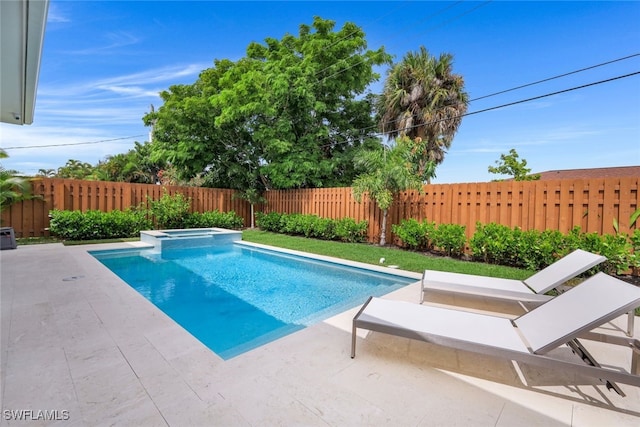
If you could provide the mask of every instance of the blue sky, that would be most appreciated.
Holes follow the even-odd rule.
[[[127,152],[138,141],[148,141],[148,130],[140,120],[153,104],[156,108],[162,105],[158,93],[173,84],[194,83],[200,71],[212,65],[214,59],[241,59],[249,42],[261,42],[268,37],[281,38],[285,33],[297,34],[300,23],[310,24],[315,16],[336,21],[336,30],[349,20],[364,29],[371,50],[383,46],[398,62],[408,52],[424,46],[435,56],[445,51],[454,55],[454,71],[463,75],[470,98],[469,113],[640,72],[640,2],[442,2],[396,1],[325,2],[93,1],[51,0],[33,125],[27,126],[0,124],[1,147],[11,156],[1,163],[6,168],[33,175],[40,169],[56,169],[72,159],[95,164],[109,155]],[[487,168],[513,147],[535,172],[563,169],[640,165],[640,74],[465,117],[434,183],[489,181],[498,177],[487,172]],[[637,56],[539,84],[482,99],[476,98],[633,55]],[[386,70],[382,67],[380,81],[370,87],[373,92],[380,93]]]

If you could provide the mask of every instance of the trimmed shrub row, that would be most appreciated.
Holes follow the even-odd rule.
[[[50,233],[66,240],[88,240],[135,237],[139,235],[140,230],[147,230],[152,228],[152,222],[145,211],[132,209],[125,211],[116,210],[108,212],[93,210],[84,212],[78,211],[72,211],[54,210],[50,212]]]
[[[54,210],[50,212],[50,232],[54,235],[63,239],[76,241],[104,239],[138,237],[141,230],[154,229],[154,223],[151,219],[153,216],[150,211],[139,209],[132,209],[124,211],[115,210],[108,212],[93,210],[84,212]],[[243,219],[234,212],[220,212],[216,210],[203,213],[183,213],[179,214],[179,220],[174,216],[167,220],[167,216],[159,229],[176,228],[196,228],[215,227],[231,229],[240,229],[243,225]]]
[[[334,219],[322,218],[316,215],[298,214],[288,214],[273,212],[268,213],[256,213],[256,222],[259,228],[266,231],[291,235],[295,235],[324,240],[334,240],[346,242],[365,242],[368,224],[366,220],[358,222],[351,218]]]
[[[414,219],[403,220],[400,224],[392,224],[392,232],[399,238],[400,238],[405,246],[413,250],[427,250],[425,251],[437,250],[451,256],[460,257],[464,252],[467,241],[465,232],[467,227],[456,224],[443,224],[436,226],[435,222],[430,222],[426,221],[420,222]]]
[[[599,269],[611,274],[620,274],[640,267],[640,230],[636,229],[631,236],[625,234],[603,235],[582,232],[580,227],[575,227],[566,235],[554,230],[539,231],[535,230],[524,231],[517,227],[513,228],[494,223],[484,224],[477,223],[476,230],[468,243],[469,250],[473,258],[484,262],[507,265],[539,271],[577,248],[605,256],[609,260],[600,265]],[[437,226],[432,222],[409,219],[392,226],[392,230],[401,241],[403,246],[413,250],[437,250],[452,256],[462,256],[467,243],[463,227],[455,224],[442,224]]]

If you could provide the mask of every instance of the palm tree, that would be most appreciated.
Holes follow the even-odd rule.
[[[31,184],[28,179],[18,176],[16,171],[4,169],[0,164],[0,212],[13,203],[17,202],[24,199],[30,198]],[[0,149],[0,158],[8,158],[7,152],[2,149]]]
[[[247,201],[250,205],[250,225],[251,229],[255,229],[254,210],[255,204],[259,204],[266,203],[267,199],[263,196],[259,190],[255,188],[250,188],[243,191],[240,191],[234,194],[233,198],[238,198]]]
[[[36,175],[36,176],[41,177],[51,178],[56,176],[56,170],[54,169],[41,169],[43,168],[39,169],[37,174]]]
[[[366,171],[357,177],[352,184],[352,189],[355,199],[360,203],[364,193],[368,193],[369,197],[374,201],[383,212],[380,235],[380,246],[384,246],[386,242],[386,226],[388,209],[393,202],[394,196],[397,192],[412,188],[422,192],[422,181],[419,176],[414,173],[410,162],[412,148],[406,139],[399,139],[393,147],[389,148],[383,146],[378,150],[359,152],[354,159],[356,167],[364,169]]]
[[[387,134],[389,140],[399,137],[408,137],[415,142],[415,158],[417,169],[424,180],[428,181],[433,175],[428,172],[430,164],[441,164],[461,123],[462,117],[467,112],[468,95],[464,90],[464,80],[462,76],[452,72],[453,56],[444,52],[439,58],[431,57],[426,48],[420,47],[420,51],[407,53],[402,61],[394,65],[389,71],[378,107],[379,123],[382,132]]]

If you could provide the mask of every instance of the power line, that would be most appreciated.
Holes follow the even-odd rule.
[[[575,74],[617,62],[640,56],[640,53],[635,53],[630,55],[601,63],[586,67],[547,78],[508,89],[500,91],[469,100],[469,103],[479,100],[495,96],[527,87],[533,86],[545,82]],[[391,120],[384,123],[386,125],[396,123],[402,119],[394,119],[396,120]],[[375,125],[359,130],[368,130],[377,127],[379,125]]]
[[[381,20],[386,17],[407,6],[411,2],[407,0],[402,5],[371,21],[365,25],[370,25]],[[324,48],[324,49],[328,49],[349,38],[362,29],[358,28],[358,30],[356,30],[335,41]],[[316,74],[320,73],[324,71],[329,67],[324,69],[317,72]]]
[[[635,72],[566,89],[516,101],[467,113],[454,117],[442,119],[418,125],[412,126],[406,129],[411,129],[422,126],[482,113],[532,101],[597,85],[629,77],[640,74],[640,71]],[[125,137],[95,141],[87,142],[59,144],[40,145],[34,146],[10,147],[4,148],[7,150],[69,146],[94,144],[122,140],[140,137],[146,135],[142,134]],[[640,56],[640,54],[634,54],[628,56],[567,73],[551,78],[546,79],[513,88],[482,97],[482,99],[536,84],[556,78],[565,76],[622,60],[631,58],[636,56]],[[342,142],[336,142],[319,146],[321,149],[330,145],[346,144],[350,141],[346,140]],[[355,133],[369,130],[378,126],[376,125],[368,127],[354,130]],[[391,132],[382,132],[372,134],[372,136],[383,136]],[[391,124],[395,121],[386,122]]]
[[[606,65],[625,60],[635,57],[640,56],[640,53],[635,53],[635,54],[605,62],[591,66],[572,71],[562,74],[540,80],[508,89],[489,94],[469,100],[471,102],[502,94],[538,84],[575,74]]]
[[[418,127],[456,119],[499,109],[540,99],[585,88],[602,84],[634,76],[640,74],[640,70],[635,72],[606,79],[574,87],[541,95],[491,107],[480,110],[462,114],[454,117],[450,117],[432,121],[430,122],[411,126],[405,129],[413,129]],[[342,142],[335,142],[319,146],[321,149],[332,145],[340,145],[349,143],[350,141],[346,140]],[[384,136],[392,132],[372,133],[370,136]],[[356,130],[355,132],[365,131],[377,126],[371,126],[366,128]]]
[[[123,140],[145,136],[147,135],[141,134],[142,135],[137,135],[125,137],[95,141],[87,142],[71,143],[55,144],[41,145],[27,146],[7,147],[3,149],[7,150],[25,149],[34,148],[44,148],[53,147],[72,146],[94,144]]]
[[[552,96],[601,84],[606,83],[640,74],[640,70],[635,72],[606,79],[578,86],[541,95],[488,108],[487,108],[453,117],[441,119],[426,123],[427,124],[433,124],[445,121],[482,113],[515,105],[524,103]],[[424,124],[412,126],[406,129],[411,129],[426,125]],[[381,136],[391,132],[386,132],[377,134]]]
[[[497,109],[532,101],[551,96],[585,88],[621,79],[629,77],[640,74],[640,70],[635,72],[631,73],[614,77],[607,79],[578,86],[542,95],[522,100],[500,105],[501,106],[492,107],[461,115],[461,117],[485,112]]]
[[[413,36],[421,35],[440,27],[444,26],[486,5],[494,0],[488,0],[481,4],[469,9],[462,13],[438,25],[431,27],[424,31]],[[338,75],[366,62],[366,60],[362,60],[351,65],[328,76],[326,76],[318,81],[321,82]],[[463,2],[459,1],[453,5],[448,6],[420,21],[419,22],[425,21],[434,17],[454,6]],[[326,70],[328,67],[322,70],[322,71]]]

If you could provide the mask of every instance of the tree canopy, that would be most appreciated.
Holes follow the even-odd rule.
[[[236,61],[216,60],[213,67],[203,71],[194,85],[176,85],[161,94],[165,105],[144,117],[145,123],[154,126],[154,156],[164,158],[187,176],[203,173],[209,185],[243,190],[271,188],[305,188],[350,185],[356,174],[353,157],[359,147],[371,148],[380,145],[374,135],[373,98],[367,91],[368,86],[380,77],[372,70],[374,66],[391,62],[383,48],[368,51],[364,32],[353,23],[345,23],[339,31],[334,31],[335,22],[316,17],[311,25],[301,25],[297,36],[287,34],[282,39],[268,38],[262,43],[252,43],[247,47],[246,56]]]
[[[540,174],[530,174],[531,169],[526,167],[527,163],[526,159],[519,160],[519,155],[515,149],[510,149],[509,154],[501,154],[500,159],[495,161],[496,166],[489,166],[488,171],[493,174],[499,174],[512,176],[515,181],[531,181],[540,179]]]

